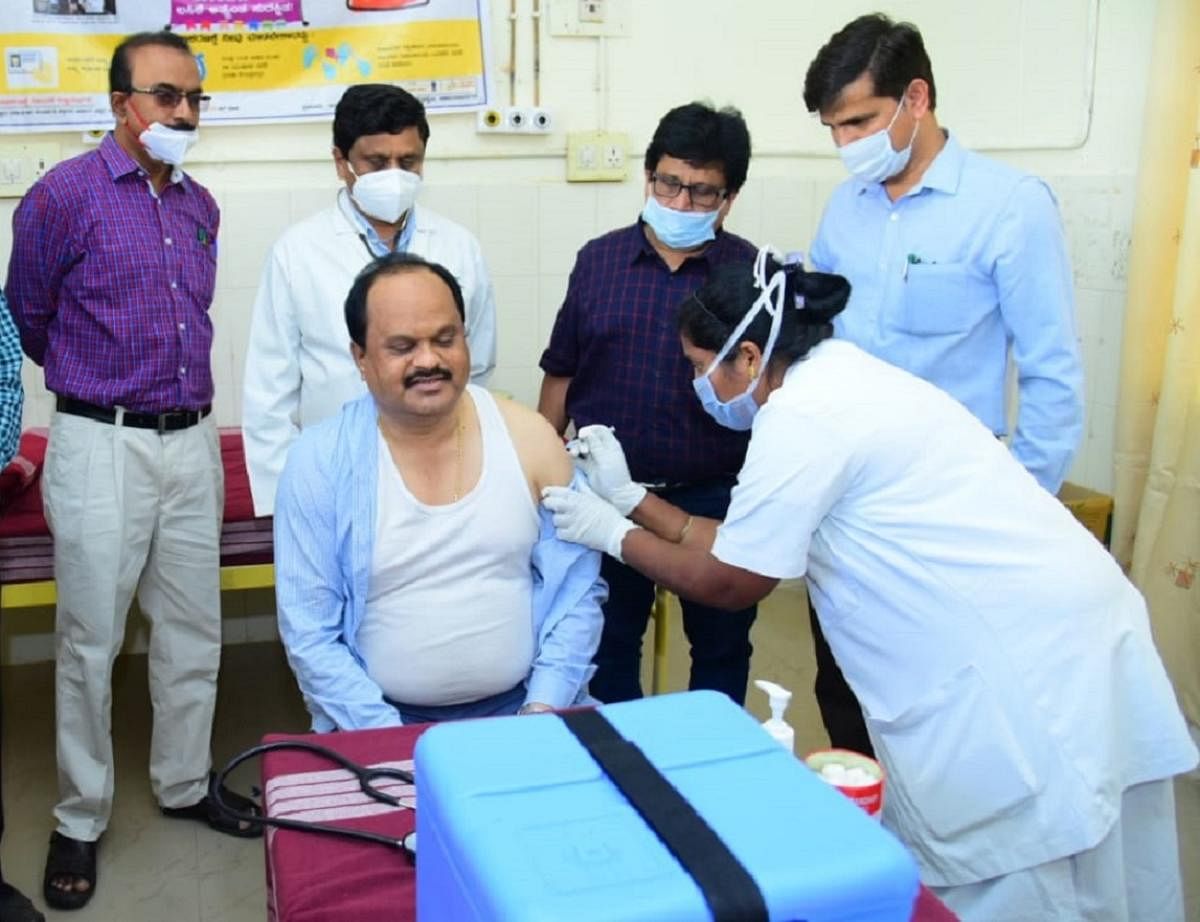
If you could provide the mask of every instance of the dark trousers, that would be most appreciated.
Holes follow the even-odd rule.
[[[823,634],[815,609],[810,599],[809,610],[817,669],[814,690],[821,715],[831,741],[832,747],[852,750],[873,757],[874,752],[859,702],[844,677]]]
[[[604,623],[601,641],[594,660],[598,670],[588,685],[591,694],[603,703],[630,700],[643,697],[639,676],[642,644],[654,601],[655,583],[629,567],[605,555],[600,572],[609,585],[609,597],[603,609]],[[748,637],[756,614],[756,606],[730,613],[681,598],[684,631],[691,645],[690,689],[713,689],[724,693],[740,705],[744,703],[752,648]],[[727,511],[733,478],[655,491],[664,499],[694,515],[722,519]]]
[[[475,701],[451,705],[414,705],[394,701],[385,696],[384,700],[395,708],[405,724],[432,723],[459,719],[515,715],[523,703],[527,691],[523,681],[509,690]]]

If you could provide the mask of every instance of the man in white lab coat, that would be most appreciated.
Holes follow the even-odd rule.
[[[421,184],[429,128],[423,105],[407,91],[391,85],[373,84],[349,87],[337,105],[333,126],[333,160],[343,187],[332,205],[287,229],[270,251],[254,306],[244,374],[243,433],[247,465],[256,515],[272,515],[277,482],[290,446],[302,429],[337,413],[344,403],[367,392],[351,356],[342,307],[356,275],[373,259],[391,252],[409,252],[443,265],[454,274],[464,294],[472,384],[484,385],[495,363],[495,307],[491,281],[477,240],[467,229],[416,203]]]

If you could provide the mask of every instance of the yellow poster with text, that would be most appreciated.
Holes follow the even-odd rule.
[[[436,21],[377,27],[344,27],[271,32],[198,35],[192,38],[193,49],[204,57],[205,89],[211,93],[238,92],[372,82],[398,82],[456,77],[463,74],[482,74],[482,54],[477,21]]]
[[[305,0],[305,19],[205,21],[203,28],[175,28],[187,40],[199,67],[202,87],[213,99],[202,116],[206,126],[324,120],[330,117],[347,86],[375,82],[400,85],[417,97],[430,113],[471,110],[489,103],[486,0],[440,0],[437,8],[415,3],[396,10],[366,13],[344,6],[345,0]],[[106,14],[103,20],[82,16],[17,15],[0,4],[0,131],[103,129],[112,126],[107,77],[113,52],[125,36],[142,28],[158,29],[169,17],[203,7],[212,13],[213,4],[172,4],[157,0],[122,7],[122,15]]]
[[[259,91],[373,82],[397,82],[446,78],[482,73],[483,67],[479,25],[475,20],[421,22],[375,27],[340,26],[330,28],[198,33],[187,37],[200,64],[204,89],[210,93]],[[5,92],[72,94],[106,92],[109,60],[122,35],[12,35],[6,36],[6,52],[17,47],[31,56],[31,64],[14,86],[11,73],[6,75]]]

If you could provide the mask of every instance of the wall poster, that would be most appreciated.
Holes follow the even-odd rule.
[[[370,82],[399,83],[423,101],[430,112],[471,110],[489,103],[487,0],[5,0],[0,15],[0,42],[4,63],[0,75],[0,133],[111,128],[107,78],[112,51],[130,33],[168,28],[187,37],[200,65],[203,87],[214,99],[202,119],[208,125],[328,120],[347,85]]]

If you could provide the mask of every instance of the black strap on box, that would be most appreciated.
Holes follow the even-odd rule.
[[[623,737],[597,709],[583,709],[559,715],[567,727],[599,765],[612,782],[698,885],[715,922],[768,922],[768,913],[763,895],[753,877],[694,808],[650,761],[637,745]]]

